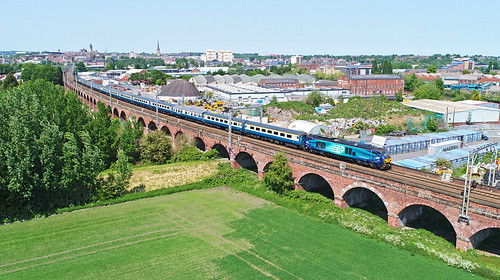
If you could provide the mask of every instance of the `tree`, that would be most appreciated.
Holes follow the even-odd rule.
[[[118,147],[118,132],[120,125],[118,119],[113,120],[113,123],[110,118],[111,112],[110,108],[102,102],[98,102],[98,111],[94,112],[93,119],[87,124],[90,135],[93,142],[99,148],[101,157],[103,160],[106,167],[109,168],[116,159]]]
[[[445,88],[443,80],[440,78],[432,80],[432,84],[433,82],[436,86],[441,92],[441,94],[444,90],[444,86]]]
[[[133,119],[131,120],[127,120],[124,126],[123,131],[119,139],[120,146],[124,153],[128,158],[130,162],[137,162],[140,157],[140,148],[139,141],[143,133],[144,128],[142,124],[138,123]]]
[[[379,74],[379,71],[377,61],[374,59],[372,62],[372,74]]]
[[[109,61],[106,65],[103,70],[105,71],[114,70],[116,69],[114,61]]]
[[[315,90],[308,95],[304,102],[314,107],[318,107],[321,104],[323,100],[323,96],[319,91]]]
[[[117,160],[114,166],[114,170],[108,173],[107,177],[103,177],[99,178],[99,184],[100,186],[97,190],[93,198],[94,201],[103,201],[115,198],[125,193],[130,179],[132,175],[132,165],[129,163],[128,158],[124,153],[123,150],[118,150]]]
[[[115,164],[115,168],[117,172],[118,177],[117,175],[116,188],[118,194],[122,194],[125,190],[129,183],[129,181],[132,175],[132,164],[130,164],[127,157],[124,153],[123,150],[119,150],[117,156],[117,160]]]
[[[28,63],[23,65],[23,69],[21,74],[21,78],[24,82],[32,80],[40,79],[51,82],[57,85],[63,85],[62,72],[61,68],[56,66],[46,65],[37,65]]]
[[[184,58],[177,58],[175,61],[175,67],[178,69],[185,69],[189,68],[188,59]]]
[[[482,99],[478,91],[477,90],[473,90],[470,99],[471,100],[481,101]]]
[[[0,94],[0,130],[0,220],[11,217],[18,218],[30,217],[39,213],[45,213],[55,208],[65,207],[71,204],[89,203],[97,187],[95,178],[103,168],[99,150],[94,144],[89,134],[86,130],[90,114],[87,107],[80,103],[73,102],[77,98],[73,93],[65,92],[63,88],[46,81],[39,79],[35,81],[29,81],[19,86],[5,91]],[[73,116],[74,111],[75,120],[66,119]]]
[[[404,100],[404,98],[403,98],[401,90],[398,90],[395,96],[395,101],[398,102],[403,102]]]
[[[410,74],[412,75],[404,75],[404,90],[406,91],[413,92],[413,91],[424,83],[423,81],[417,78],[415,74]]]
[[[80,61],[75,64],[75,68],[77,72],[86,72],[87,70],[86,66],[85,65],[82,61]]]
[[[434,65],[430,65],[427,69],[427,73],[436,73],[437,71],[437,67]]]
[[[18,86],[18,84],[17,80],[13,74],[11,73],[9,73],[6,77],[2,85],[3,90],[4,89],[7,89]]]
[[[156,85],[159,85],[158,83],[162,83],[162,82],[157,82],[160,80],[164,82],[160,85],[166,85],[165,84],[165,82],[167,78],[167,75],[164,73],[160,71],[156,70],[153,70],[150,72],[151,82],[152,83]]]
[[[267,188],[268,188],[278,193],[282,193],[293,188],[294,183],[292,175],[292,170],[288,163],[288,160],[286,156],[282,151],[273,157],[274,161],[270,164],[268,172],[264,175],[263,180]]]
[[[270,100],[270,104],[275,105],[279,102],[278,101],[277,98],[274,94]]]
[[[427,129],[430,131],[434,132],[438,129],[436,121],[432,118],[429,118],[428,122],[427,123]]]
[[[381,64],[381,68],[382,74],[393,74],[393,69],[392,64],[391,62],[387,60],[383,60]]]
[[[171,139],[163,132],[158,130],[143,137],[143,141],[141,147],[141,156],[142,160],[155,164],[165,164],[170,160],[171,156],[171,150],[172,148],[171,143]]]
[[[464,74],[470,74],[470,71],[466,69],[462,71],[462,74],[466,75]]]
[[[414,92],[414,98],[415,100],[422,99],[429,99],[440,100],[442,96],[440,89],[433,83],[429,83],[421,86],[417,88]]]

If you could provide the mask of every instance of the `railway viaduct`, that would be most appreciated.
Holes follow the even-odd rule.
[[[111,106],[112,116],[124,120],[132,116],[145,127],[145,133],[159,129],[174,138],[183,135],[192,140],[200,150],[218,149],[220,155],[229,158],[232,168],[245,168],[255,171],[261,179],[276,153],[283,151],[287,154],[297,188],[302,188],[307,191],[316,192],[330,198],[340,207],[352,206],[368,209],[386,220],[390,226],[397,227],[409,226],[413,227],[413,223],[425,218],[425,213],[432,212],[443,219],[438,223],[447,224],[449,229],[446,233],[434,232],[455,244],[458,249],[466,250],[473,248],[493,232],[500,230],[500,190],[484,187],[473,190],[491,194],[492,199],[471,198],[469,209],[469,221],[460,221],[459,217],[462,207],[462,197],[459,191],[464,188],[458,184],[455,189],[447,191],[424,183],[424,173],[407,170],[401,170],[403,174],[388,176],[384,172],[314,155],[239,135],[233,135],[232,150],[228,151],[228,135],[226,131],[213,128],[161,114],[156,123],[156,112],[119,100],[110,99],[110,96],[74,82],[73,72],[64,71],[64,87],[76,92],[80,99],[93,110],[97,109],[97,101]],[[432,177],[436,185],[444,183]],[[433,222],[425,220],[421,223],[428,225]]]

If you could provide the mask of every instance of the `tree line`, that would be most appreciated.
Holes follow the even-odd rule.
[[[41,79],[37,79],[12,88],[0,90],[0,170],[0,221],[25,218],[45,213],[56,208],[87,203],[120,195],[124,190],[124,186],[130,174],[130,163],[138,160],[139,140],[142,135],[142,127],[131,120],[122,128],[118,120],[111,121],[109,108],[102,103],[98,103],[99,111],[91,112],[78,98],[73,92],[65,91],[63,87]],[[118,174],[100,178],[99,173],[112,166],[117,166]]]
[[[204,160],[219,157],[216,149],[204,154],[191,145],[183,145],[186,141],[178,144],[179,150],[173,151],[170,139],[161,130],[144,136],[142,125],[131,118],[122,122],[118,119],[111,120],[111,110],[104,103],[98,102],[98,110],[94,112],[84,105],[74,92],[67,91],[61,86],[39,78],[6,89],[0,88],[0,168],[0,223],[46,214],[58,208],[111,199],[126,193],[132,172],[132,165],[138,163],[163,164],[173,161]]]

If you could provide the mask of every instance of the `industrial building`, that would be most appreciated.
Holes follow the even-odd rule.
[[[412,108],[424,110],[435,113],[439,116],[441,116],[445,123],[451,124],[452,126],[467,124],[496,123],[494,124],[500,123],[500,110],[485,106],[484,102],[480,104],[468,104],[457,102],[423,99],[412,101],[404,102],[401,104]]]
[[[442,158],[449,161],[453,166],[458,166],[467,162],[469,151],[479,148],[487,144],[482,144],[474,145],[466,147],[459,149],[452,150],[432,155],[428,155],[420,157],[410,159],[406,159],[394,162],[392,163],[395,165],[402,166],[415,169],[425,169],[429,170],[436,167],[435,161],[439,158]],[[485,150],[483,150],[478,153],[481,154],[488,152]],[[500,147],[498,145],[493,149],[499,149]]]
[[[443,142],[453,140],[458,140],[465,144],[471,142],[482,140],[483,134],[482,132],[473,130],[458,130],[446,132],[427,134],[396,139],[390,139],[386,140],[384,147],[391,155],[413,152],[421,150],[428,149],[431,144]]]
[[[292,89],[267,88],[246,84],[213,84],[209,85],[205,85],[204,88],[206,92],[212,92],[217,97],[227,101],[234,101],[246,103],[264,103],[269,101],[274,95],[278,101],[284,101],[293,100],[295,96],[300,99],[310,94],[313,90],[317,90],[322,94],[333,98],[337,98],[341,96],[344,98],[350,97],[349,91],[347,90],[336,87],[316,89],[317,88],[302,88]]]
[[[352,94],[356,95],[365,96],[369,96],[382,94],[389,95],[395,95],[398,91],[402,91],[404,88],[404,81],[403,76],[397,75],[346,75],[338,77],[338,83],[339,87],[350,90]]]

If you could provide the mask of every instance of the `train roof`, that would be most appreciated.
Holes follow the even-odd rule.
[[[209,111],[204,111],[206,116],[207,115],[208,115],[225,119],[229,120],[229,115],[226,113],[216,113]],[[241,122],[242,123],[246,121],[240,118],[233,117],[232,120],[233,121]]]
[[[185,110],[187,111],[199,113],[201,114],[205,112],[204,110],[196,109],[198,108],[188,107],[177,105],[171,104],[172,107]]]
[[[272,129],[288,133],[292,134],[301,135],[305,135],[308,134],[302,131],[292,129],[284,128],[272,125],[262,123],[246,120],[245,119],[245,124],[247,124],[262,127],[269,129]]]
[[[353,146],[365,149],[380,151],[384,151],[384,149],[371,145],[372,144],[361,143],[354,141],[346,140],[338,138],[332,137],[327,137],[319,135],[313,134],[309,134],[309,138],[310,137],[314,139],[318,139],[331,142],[334,142],[350,146]]]

